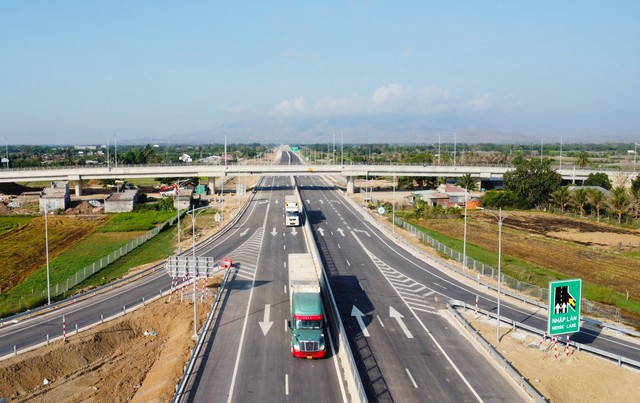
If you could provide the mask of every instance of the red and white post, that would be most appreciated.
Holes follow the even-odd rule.
[[[567,358],[569,357],[570,351],[570,337],[571,336],[567,335],[566,340],[566,346],[565,353]]]
[[[558,359],[557,358],[558,356],[557,352],[557,348],[558,336],[554,336],[554,358]]]
[[[477,320],[478,314],[478,302],[479,298],[477,294],[476,296],[475,301],[475,310],[474,315]]]
[[[542,337],[539,342],[539,347],[540,349],[543,343],[547,337],[548,332],[544,332],[543,336]]]
[[[66,341],[66,321],[65,316],[63,313],[62,320],[62,324],[63,340]]]

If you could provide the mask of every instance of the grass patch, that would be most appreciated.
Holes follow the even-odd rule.
[[[551,270],[502,253],[501,270],[503,274],[539,287],[547,290],[549,281],[561,280],[572,278],[557,271]],[[617,292],[611,288],[583,281],[582,296],[590,301],[611,305],[626,311],[637,317],[640,312],[640,301],[633,298],[628,299],[621,293]],[[454,250],[462,252],[464,245],[463,240],[423,227],[410,220],[405,220],[427,235]],[[498,254],[468,242],[466,248],[467,256],[497,269],[498,261]],[[450,257],[441,253],[444,257]]]
[[[16,230],[25,226],[33,220],[34,216],[0,216],[0,236],[11,231]]]
[[[168,220],[172,217],[176,215],[176,212],[168,211],[163,211],[149,210],[142,213],[138,212],[124,213],[120,213],[113,215],[107,223],[98,229],[99,232],[113,232],[146,231],[153,229],[158,225]]]
[[[176,233],[176,227],[172,227],[161,232],[155,237],[103,269],[94,276],[90,277],[72,290],[73,292],[90,288],[94,288],[108,283],[126,275],[131,268],[165,259],[175,254],[174,249],[174,240]]]
[[[501,272],[505,275],[510,276],[518,280],[526,282],[547,289],[549,281],[554,280],[558,278],[558,273],[502,253],[501,256]],[[498,254],[468,242],[467,241],[466,250],[467,256],[492,267],[497,270],[498,264]],[[422,232],[441,243],[456,251],[462,252],[464,248],[464,241],[418,225],[414,223],[410,223]]]

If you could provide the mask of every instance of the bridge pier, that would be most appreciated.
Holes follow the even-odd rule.
[[[212,195],[216,193],[216,182],[215,177],[208,177],[208,184],[210,191]]]
[[[354,194],[354,177],[352,176],[347,176],[347,194]]]
[[[80,175],[76,175],[78,176],[69,176],[69,181],[75,181],[75,196],[82,196],[82,179]]]

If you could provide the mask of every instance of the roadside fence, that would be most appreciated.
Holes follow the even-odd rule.
[[[637,319],[622,315],[620,309],[581,298],[582,313],[600,317],[610,321],[621,322],[635,326],[640,326]],[[506,287],[526,297],[541,301],[539,305],[546,308],[546,304],[548,300],[548,289],[522,281],[501,272],[501,281],[502,287]],[[398,226],[404,229],[423,242],[429,245],[441,253],[448,256],[457,261],[463,263],[465,257],[462,252],[453,249],[445,245],[431,237],[413,225],[396,216],[394,222]],[[475,274],[478,280],[482,277],[487,277],[492,279],[497,282],[498,273],[497,269],[482,262],[478,261],[467,255],[466,258],[466,269],[464,263],[462,271],[468,270]]]

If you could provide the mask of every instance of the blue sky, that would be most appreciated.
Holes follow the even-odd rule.
[[[640,136],[640,1],[549,1],[527,2],[505,1],[283,1],[279,2],[51,1],[4,1],[0,3],[0,137],[12,144],[50,144],[105,143],[109,137],[119,142],[201,140],[220,143],[226,135],[236,141],[285,142],[306,140],[323,143],[338,131],[349,142],[431,142],[456,135],[459,142],[499,141],[518,142],[544,138],[545,143],[588,140],[633,141]]]

